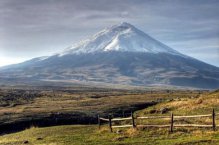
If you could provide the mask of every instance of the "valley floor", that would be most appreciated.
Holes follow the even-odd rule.
[[[70,125],[47,127],[41,127],[43,128],[33,126],[25,130],[20,132],[2,135],[0,137],[0,145],[17,145],[21,144],[40,145],[135,145],[201,145],[219,145],[219,128],[218,126],[216,131],[212,131],[212,128],[184,128],[186,127],[175,128],[173,133],[169,133],[169,128],[139,128],[135,129],[131,128],[117,129],[113,129],[112,134],[109,130],[108,124],[103,124],[99,130],[97,125]],[[162,115],[169,116],[172,111],[176,115],[194,115],[207,114],[211,113],[213,108],[215,109],[216,113],[216,125],[219,126],[219,119],[218,115],[219,111],[219,91],[214,91],[200,94],[195,97],[187,95],[182,98],[183,94],[178,94],[179,97],[175,97],[172,99],[166,99],[155,105],[135,112],[133,116],[160,116],[161,114],[160,110],[166,107],[166,111],[162,113]],[[198,118],[192,118],[180,120],[176,120],[176,123],[181,124],[195,124],[212,124],[212,118],[206,118],[208,117],[202,119]],[[138,124],[147,124],[151,123],[156,124],[169,124],[169,120],[154,119],[152,122],[148,121],[142,121],[136,123]],[[125,122],[115,123],[117,125],[130,124],[130,122],[124,121]],[[161,96],[158,93],[157,96]]]

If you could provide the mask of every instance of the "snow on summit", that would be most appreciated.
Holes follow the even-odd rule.
[[[115,25],[109,28],[104,29],[104,30],[94,35],[90,38],[86,40],[76,44],[68,48],[64,51],[57,55],[61,56],[69,54],[77,54],[90,53],[107,52],[114,51],[131,52],[135,52],[156,53],[168,53],[177,55],[181,55],[180,53],[165,45],[146,34],[129,23],[124,22],[117,25]]]

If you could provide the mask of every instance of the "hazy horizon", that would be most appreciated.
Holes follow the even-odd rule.
[[[205,62],[219,67],[219,21],[218,10],[219,1],[215,0],[206,1],[202,0],[193,1],[187,0],[182,1],[178,0],[173,1],[149,0],[144,1],[140,0],[133,1],[129,0],[125,2],[117,0],[110,1],[102,0],[96,0],[90,1],[82,0],[78,1],[65,0],[61,1],[55,0],[40,0],[36,1],[30,0],[20,0],[19,2],[15,0],[1,0],[0,5],[0,66],[22,62],[29,59],[37,57],[51,55],[64,49],[71,45],[87,38],[107,27],[117,24],[121,22],[126,22],[130,23],[154,38],[172,48],[180,52]]]

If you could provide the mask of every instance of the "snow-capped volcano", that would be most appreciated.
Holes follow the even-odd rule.
[[[104,29],[104,30],[96,34],[90,38],[86,40],[69,47],[64,51],[59,54],[61,56],[71,54],[93,53],[100,52],[116,51],[125,52],[137,52],[158,53],[168,53],[178,55],[183,55],[178,52],[167,46],[158,41],[141,31],[130,24],[125,22],[113,26],[109,28]]]
[[[180,53],[156,40],[145,33],[139,30],[130,24],[126,23],[120,23],[122,24],[115,25],[100,32],[86,40],[69,47],[62,52],[48,57],[40,57],[27,61],[23,63],[0,68],[0,84],[21,82],[22,83],[37,82],[37,84],[47,81],[74,82],[90,83],[113,84],[113,85],[118,84],[140,86],[157,85],[161,86],[166,85],[191,87],[202,88],[219,88],[219,68],[205,63]]]

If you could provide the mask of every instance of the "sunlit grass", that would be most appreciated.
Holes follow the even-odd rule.
[[[132,144],[141,145],[200,145],[215,145],[219,144],[219,129],[216,131],[212,131],[212,128],[174,128],[174,132],[172,133],[169,132],[169,128],[139,128],[135,129],[131,128],[117,129],[113,129],[113,133],[110,133],[109,129],[108,124],[102,125],[100,131],[97,125],[73,125],[59,126],[39,128],[34,126],[23,131],[16,133],[9,134],[0,136],[0,144],[7,145],[15,145],[22,144],[26,141],[28,141],[28,144],[50,145],[120,145],[134,145]],[[212,113],[212,108],[215,108],[217,114],[219,111],[219,106],[217,105],[219,100],[219,94],[217,91],[216,93],[204,94],[195,98],[188,96],[180,97],[179,93],[177,94],[178,98],[165,100],[158,104],[135,112],[133,116],[156,116],[163,115],[170,116],[171,111],[176,115],[208,114]],[[113,96],[120,101],[117,105],[122,102],[125,103],[131,102],[133,97],[140,102],[140,101],[144,101],[144,94],[142,95],[129,95],[127,96],[123,95],[117,96]],[[212,121],[211,118],[203,118],[199,119],[191,119],[178,121],[175,123],[192,123],[211,124]],[[137,121],[138,124],[143,123],[150,124],[148,123],[161,124],[169,124],[169,120],[156,119],[148,121]],[[105,100],[105,103],[113,103],[109,101],[116,101],[111,98],[103,97],[105,98],[100,99],[101,101]],[[160,109],[165,107],[169,109],[166,113],[162,114],[159,111]],[[88,100],[92,102],[94,100],[91,98],[87,98],[85,97],[82,102],[84,103]],[[132,122],[126,121],[117,124],[129,124]],[[153,112],[153,114],[151,110],[158,110],[157,112]],[[217,117],[217,124],[219,121],[219,117]],[[161,94],[157,94],[158,96],[162,96]],[[55,101],[60,101],[59,99]],[[44,101],[40,100],[44,103]],[[26,108],[22,108],[25,110]]]

